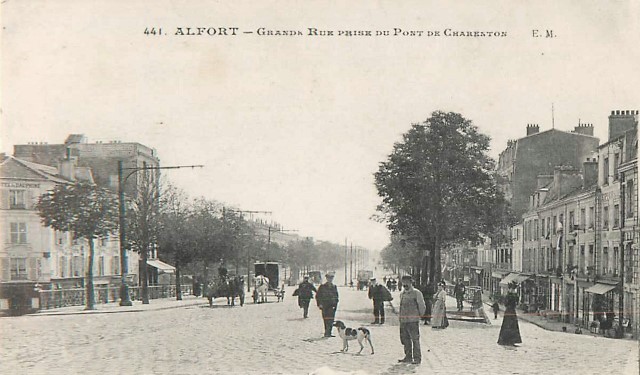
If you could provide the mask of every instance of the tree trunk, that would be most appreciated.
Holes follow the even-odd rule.
[[[93,279],[93,271],[94,249],[94,245],[93,238],[88,238],[89,246],[89,253],[88,268],[86,272],[86,305],[85,310],[95,310],[95,301]]]
[[[181,281],[180,265],[179,260],[176,260],[176,300],[182,300]]]
[[[434,278],[435,283],[440,282],[442,278],[441,257],[441,252],[439,240],[439,234],[437,229],[434,244],[433,256]]]
[[[140,269],[141,275],[141,298],[143,304],[149,304],[148,276],[147,270],[148,248],[146,244],[142,247],[141,254],[141,259],[140,263],[141,263]]]

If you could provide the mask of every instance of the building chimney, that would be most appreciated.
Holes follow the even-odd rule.
[[[609,117],[609,136],[608,141],[612,140],[622,135],[627,131],[633,129],[634,126],[637,126],[638,122],[639,110],[614,110],[616,111],[611,111],[611,115]]]
[[[594,129],[593,124],[584,124],[580,123],[574,128],[573,133],[581,134],[591,136],[593,136],[594,133]]]
[[[583,163],[583,168],[582,172],[583,176],[583,187],[586,188],[596,184],[598,179],[598,163],[596,158],[587,158]]]
[[[77,159],[71,156],[71,148],[67,146],[66,151],[66,155],[64,159],[60,160],[59,165],[59,174],[65,178],[72,181],[76,181],[75,171],[77,163]]]
[[[539,133],[539,125],[537,124],[527,124],[526,133],[527,136],[534,134]]]

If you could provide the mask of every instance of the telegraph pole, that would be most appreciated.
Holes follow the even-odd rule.
[[[348,285],[347,280],[347,259],[348,253],[347,240],[345,237],[345,248],[344,267],[344,285],[346,286]]]

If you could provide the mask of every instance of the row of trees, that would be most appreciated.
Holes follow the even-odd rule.
[[[441,279],[441,253],[443,248],[460,241],[476,241],[480,235],[494,236],[514,222],[508,203],[497,186],[494,160],[488,156],[490,137],[480,133],[475,125],[459,113],[436,111],[424,122],[412,125],[410,130],[404,134],[401,142],[397,142],[387,160],[381,163],[375,175],[375,184],[382,202],[378,207],[377,219],[386,222],[392,233],[392,243],[384,249],[381,255],[387,266],[396,265],[412,270],[420,279],[422,285],[433,284]]]
[[[316,269],[326,271],[338,268],[341,263],[342,253],[339,246],[328,242],[315,242],[309,238],[291,242],[284,246],[270,241],[257,232],[257,224],[245,220],[241,211],[226,207],[221,203],[203,198],[190,199],[185,192],[169,184],[159,184],[154,176],[145,173],[138,186],[135,197],[127,201],[126,231],[127,235],[126,248],[140,253],[141,298],[144,303],[149,303],[147,270],[146,263],[150,251],[157,250],[161,259],[174,264],[176,268],[177,298],[182,299],[180,280],[183,271],[200,275],[206,280],[212,277],[208,271],[221,265],[234,269],[237,275],[241,270],[249,272],[254,261],[279,261],[295,271]],[[86,240],[89,245],[88,264],[86,276],[86,309],[93,309],[95,303],[93,285],[94,240],[115,235],[118,230],[118,197],[111,191],[89,183],[71,184],[61,184],[40,197],[36,206],[44,225],[59,231],[70,232],[77,238]]]

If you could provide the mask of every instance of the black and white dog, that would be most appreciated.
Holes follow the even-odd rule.
[[[359,344],[361,348],[358,354],[360,354],[364,348],[363,341],[366,340],[370,344],[371,350],[371,354],[374,355],[374,350],[371,339],[371,335],[370,331],[366,328],[362,327],[355,329],[351,328],[347,328],[343,322],[338,320],[334,322],[333,326],[337,328],[339,335],[343,341],[343,347],[342,352],[348,352],[348,341],[352,340],[357,339]]]

